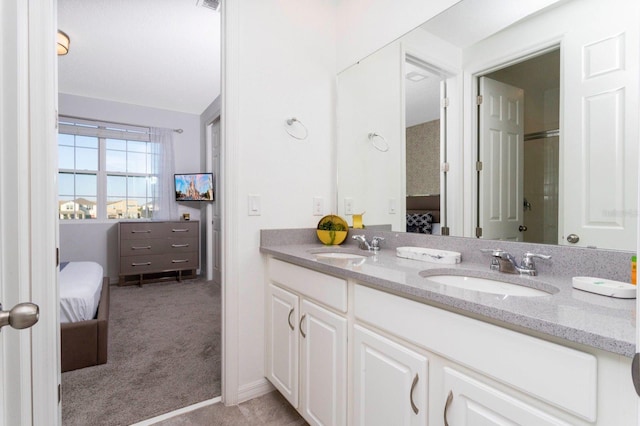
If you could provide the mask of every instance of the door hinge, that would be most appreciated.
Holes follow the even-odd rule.
[[[482,229],[481,227],[477,227],[475,231],[475,234],[477,238],[483,237],[482,236]]]
[[[442,227],[441,228],[441,235],[444,236],[448,236],[450,235],[450,231],[449,227],[445,226],[444,226]]]
[[[480,161],[477,161],[476,164],[476,171],[482,171],[483,165],[484,164]]]
[[[483,102],[483,97],[482,95],[478,95],[476,99],[476,101],[477,105],[481,105]]]
[[[57,268],[60,264],[60,252],[59,248],[56,248],[56,266]]]
[[[448,97],[444,97],[446,98],[441,99],[441,106],[442,108],[446,108],[449,107],[450,101]]]
[[[61,403],[61,384],[58,384],[58,403]]]
[[[450,169],[450,166],[448,162],[445,162],[441,164],[441,172],[448,173]]]

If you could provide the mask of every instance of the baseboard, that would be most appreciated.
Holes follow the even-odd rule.
[[[238,403],[241,403],[269,393],[275,389],[271,384],[265,377],[259,380],[245,385],[240,386],[238,390]]]

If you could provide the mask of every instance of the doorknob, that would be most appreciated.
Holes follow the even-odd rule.
[[[528,227],[527,229],[527,226],[523,225],[520,225],[519,228],[518,228],[520,232],[524,232],[527,231]]]
[[[38,305],[31,303],[20,303],[15,306],[9,311],[3,311],[0,303],[0,329],[9,324],[12,328],[19,329],[29,328],[34,325],[39,319],[39,309]]]
[[[574,244],[578,242],[579,240],[579,236],[575,234],[571,234],[567,236],[566,240],[570,243]]]

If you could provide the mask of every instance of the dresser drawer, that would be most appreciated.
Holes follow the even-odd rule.
[[[179,238],[192,237],[197,238],[199,226],[198,222],[141,222],[139,223],[127,222],[125,223],[120,223],[120,240],[127,240],[149,239],[168,238]]]
[[[131,256],[120,257],[120,275],[131,275],[142,274],[152,272],[160,272],[178,270],[184,270],[197,269],[199,266],[199,260],[198,251],[193,252],[168,254]]]
[[[198,251],[198,238],[151,238],[149,239],[135,239],[123,240],[120,245],[120,256],[139,256],[160,254],[173,253],[180,253]]]

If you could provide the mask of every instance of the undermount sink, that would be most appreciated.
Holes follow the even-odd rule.
[[[550,292],[517,284],[491,279],[474,277],[462,275],[427,275],[429,271],[422,271],[420,275],[433,282],[447,286],[487,293],[515,296],[531,297],[548,296],[552,293]]]
[[[366,256],[351,253],[343,252],[326,252],[322,253],[315,253],[315,257],[330,259],[348,259],[357,260],[366,258]]]

